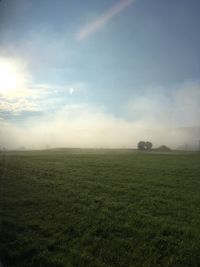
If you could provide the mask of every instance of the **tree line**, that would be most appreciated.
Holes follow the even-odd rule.
[[[149,141],[140,141],[137,146],[138,148],[138,150],[143,151],[148,151],[152,150],[153,144]],[[154,149],[154,151],[160,151],[167,152],[171,151],[171,149],[165,145],[161,145],[160,147]]]
[[[138,144],[138,150],[151,150],[153,146],[153,144],[151,142],[147,141],[140,141]]]

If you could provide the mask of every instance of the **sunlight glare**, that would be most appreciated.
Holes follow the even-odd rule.
[[[21,68],[20,64],[18,62],[14,62],[7,60],[3,59],[0,59],[0,94],[5,95],[9,94],[9,95],[14,93],[19,90],[21,90],[26,80],[25,76],[22,69]]]

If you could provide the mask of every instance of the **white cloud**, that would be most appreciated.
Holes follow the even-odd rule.
[[[149,89],[144,92],[141,96],[136,97],[129,101],[127,108],[127,111],[132,114],[133,114],[139,124],[145,125],[149,127],[169,127],[196,126],[200,126],[200,83],[193,83],[181,85],[175,88],[161,88]]]
[[[0,146],[4,146],[12,148],[17,148],[23,145],[27,147],[44,148],[47,143],[52,147],[136,147],[138,140],[151,140],[155,146],[165,144],[174,147],[181,145],[185,143],[194,144],[199,138],[199,130],[195,131],[180,127],[187,127],[200,126],[200,83],[187,84],[174,88],[163,88],[149,89],[140,96],[136,96],[126,104],[127,111],[135,119],[131,121],[121,118],[117,118],[107,112],[104,108],[90,104],[72,105],[56,108],[55,114],[44,115],[25,122],[22,126],[0,119]],[[69,95],[80,90],[85,90],[86,85],[83,83],[76,83],[67,85],[57,86],[46,84],[33,84],[32,79],[25,64],[19,65],[17,60],[12,60],[12,64],[18,67],[19,77],[23,77],[16,88],[7,92],[0,90],[0,112],[9,112],[15,115],[23,111],[40,111],[45,108],[45,97],[49,97],[49,101],[55,102],[55,94],[59,97],[66,93]]]
[[[69,94],[73,94],[75,90],[73,90],[75,89],[71,87],[69,90]]]
[[[77,82],[73,84],[63,85],[59,85],[40,83],[34,83],[27,66],[24,61],[18,59],[5,57],[0,56],[0,112],[8,112],[13,115],[18,114],[23,111],[33,111],[46,110],[50,107],[44,104],[50,102],[50,100],[55,98],[60,99],[67,95],[71,95],[75,92],[79,92],[85,88],[85,83]]]
[[[55,113],[50,115],[36,118],[22,127],[3,121],[1,121],[0,134],[1,138],[0,145],[10,148],[18,148],[23,145],[28,148],[44,148],[47,144],[51,147],[89,147],[122,148],[127,148],[136,147],[139,140],[149,140],[153,142],[154,146],[165,144],[172,147],[176,147],[184,144],[195,145],[200,132],[200,128],[185,128],[153,127],[149,127],[142,123],[128,121],[124,119],[116,118],[106,112],[104,108],[98,108],[93,105],[69,105],[64,107]]]
[[[18,59],[13,59],[6,57],[0,57],[0,111],[12,113],[17,114],[23,111],[38,111],[39,107],[36,101],[36,99],[40,98],[43,93],[42,90],[38,90],[33,87],[32,82],[32,78],[28,71],[25,63]]]
[[[47,93],[49,94],[60,93],[65,93],[72,94],[76,91],[81,91],[87,85],[83,83],[75,83],[73,84],[58,85],[52,84],[39,84],[35,85],[35,88],[40,89],[41,89]],[[75,87],[72,86],[76,86],[76,90]]]
[[[11,114],[11,115],[15,115],[19,114],[24,111],[28,112],[29,111],[36,112],[41,111],[41,107],[39,106],[37,102],[30,101],[26,99],[19,99],[18,101],[12,102],[2,101],[1,99],[0,106],[0,111],[7,112]]]

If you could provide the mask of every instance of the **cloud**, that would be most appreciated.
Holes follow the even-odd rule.
[[[0,112],[6,112],[10,113],[11,116],[19,114],[24,111],[30,112],[36,112],[41,111],[41,107],[36,103],[32,101],[30,101],[26,99],[19,99],[19,100],[14,102],[2,101],[0,103]]]
[[[107,113],[104,107],[97,107],[94,105],[81,104],[79,105],[68,105],[62,108],[53,114],[46,115],[42,117],[38,117],[26,123],[26,126],[15,126],[17,125],[5,121],[1,121],[0,134],[0,146],[4,146],[8,148],[18,148],[23,145],[27,148],[45,148],[47,144],[50,147],[85,147],[108,148],[132,148],[137,146],[137,142],[141,140],[149,140],[153,142],[154,146],[165,144],[171,147],[176,147],[186,143],[194,147],[199,136],[200,132],[200,127],[192,128],[185,128],[151,127],[140,122],[127,121],[126,119],[121,118],[117,118]]]
[[[35,85],[35,88],[44,90],[50,94],[57,93],[67,93],[71,95],[77,91],[81,91],[87,85],[83,83],[74,83],[72,84],[66,84],[62,85],[54,84],[39,84]],[[76,90],[75,88],[76,86]],[[72,87],[73,86],[75,87]]]
[[[75,89],[71,87],[69,90],[69,94],[73,94],[75,90],[73,90]]]
[[[8,113],[14,116],[21,113],[25,111],[30,112],[46,111],[51,108],[48,104],[53,101],[54,102],[53,106],[58,104],[54,99],[60,100],[60,101],[71,95],[84,89],[86,85],[80,82],[62,85],[56,84],[35,83],[33,78],[29,71],[27,64],[23,61],[17,58],[4,57],[0,56],[0,117]]]
[[[136,95],[126,103],[121,104],[129,115],[122,118],[116,117],[108,112],[105,107],[100,106],[96,104],[81,103],[77,104],[66,104],[66,101],[60,102],[66,95],[70,98],[72,94],[79,92],[87,86],[83,83],[77,83],[65,85],[37,84],[33,83],[33,77],[31,76],[25,63],[21,63],[16,59],[12,59],[12,63],[15,67],[20,78],[18,86],[8,92],[0,90],[0,147],[4,146],[8,148],[18,148],[23,145],[29,148],[44,148],[47,144],[51,147],[114,147],[118,148],[125,147],[136,147],[138,140],[151,140],[155,146],[164,144],[174,147],[187,143],[193,146],[199,138],[200,132],[200,83],[186,83],[169,88],[161,87],[151,88],[144,91],[140,95]],[[40,116],[28,117],[23,121],[23,125],[18,124],[13,120],[7,121],[3,115],[6,111],[9,115],[14,117],[19,114],[25,112],[33,112],[37,113],[39,111],[48,111],[46,112],[40,112]],[[53,107],[53,112],[48,109]]]
[[[108,23],[111,19],[122,11],[135,1],[133,0],[120,0],[118,3],[113,6],[106,12],[100,16],[92,22],[84,26],[79,31],[76,35],[76,39],[79,41],[80,41],[88,37],[92,34],[96,32]]]
[[[14,114],[15,115],[23,111],[38,111],[39,107],[35,101],[41,93],[41,91],[36,90],[31,87],[32,83],[32,78],[27,69],[25,62],[21,60],[12,58],[4,57],[0,57],[0,110],[1,114],[6,113]]]
[[[149,127],[182,127],[186,126],[189,127],[196,126],[200,126],[200,104],[200,83],[185,83],[185,84],[176,86],[171,88],[154,88],[148,89],[140,95],[130,100],[127,105],[127,112],[132,115],[139,124],[145,125]]]

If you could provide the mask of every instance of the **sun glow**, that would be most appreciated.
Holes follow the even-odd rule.
[[[14,61],[3,59],[0,58],[0,94],[4,96],[5,95],[11,95],[15,94],[23,89],[26,82],[26,76],[20,63]]]

